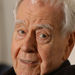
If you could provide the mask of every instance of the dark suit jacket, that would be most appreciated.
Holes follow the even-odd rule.
[[[54,71],[51,73],[45,74],[48,75],[75,75],[75,65],[70,65],[69,61],[67,59],[62,65],[60,68],[55,71]],[[14,71],[13,67],[10,69],[5,73],[2,75],[16,75]]]
[[[6,64],[2,64],[1,62],[0,67],[0,75],[2,75],[2,73],[8,71],[6,70],[10,69],[10,66]]]

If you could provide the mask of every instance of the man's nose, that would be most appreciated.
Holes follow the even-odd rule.
[[[37,52],[36,44],[36,40],[35,35],[31,34],[30,34],[26,36],[24,40],[21,48],[24,52],[31,53]]]

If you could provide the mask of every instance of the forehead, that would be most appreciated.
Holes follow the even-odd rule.
[[[64,3],[58,3],[58,0],[21,0],[21,2],[19,3],[19,9],[21,8],[21,9],[24,9],[27,10],[27,9],[34,12],[35,11],[36,12],[36,11],[41,11],[41,10],[48,11],[49,12],[50,11],[50,12],[54,10],[59,11],[60,12],[60,10],[63,10]],[[53,5],[50,3],[50,1],[55,3],[53,3]],[[59,7],[60,9],[58,9]],[[60,2],[61,0],[59,1]],[[53,10],[52,10],[53,9]],[[57,9],[58,9],[58,10]]]
[[[57,23],[61,24],[62,20],[64,19],[64,8],[63,3],[62,3],[56,7],[55,5],[50,5],[50,3],[43,3],[42,0],[23,0],[20,4],[18,8],[17,17],[17,19],[23,19],[23,20],[27,17],[29,17],[31,19],[39,18],[39,16],[42,20],[43,19],[51,20],[51,22],[56,23]],[[34,2],[35,1],[39,1],[36,3],[32,3],[32,1]],[[59,22],[60,22],[60,23],[59,23]]]

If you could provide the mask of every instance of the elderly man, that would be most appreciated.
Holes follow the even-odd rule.
[[[17,5],[15,13],[16,14],[15,19],[15,27],[12,44],[12,53],[13,67],[4,75],[75,75],[75,66],[71,65],[70,64],[68,60],[67,60],[74,46],[75,36],[75,18],[75,14],[71,4],[71,2],[74,3],[73,0],[20,0]]]

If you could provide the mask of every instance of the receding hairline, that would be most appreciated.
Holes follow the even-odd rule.
[[[17,14],[18,8],[20,5],[22,1],[25,1],[23,0],[18,0],[18,3],[16,5],[16,11],[14,11],[15,20],[16,20],[16,16]],[[51,7],[55,7],[56,10],[56,7],[60,4],[62,0],[58,1],[60,0],[56,0],[59,2],[57,3],[56,4],[56,5],[53,4],[55,0],[48,0],[46,1],[51,1],[53,3],[49,5],[53,5],[55,6],[49,6]],[[60,10],[61,9],[63,13],[65,13],[64,8],[64,2],[62,6],[61,4]],[[39,0],[35,0],[33,1],[37,1]],[[44,1],[46,0],[42,0],[40,1]],[[33,0],[29,0],[31,1]],[[35,6],[35,5],[34,4],[34,6]],[[38,4],[38,6],[39,6],[39,5]],[[57,7],[57,9],[58,9],[58,8]]]
[[[32,5],[37,3],[41,3],[40,1],[44,2],[44,3],[47,3],[47,4],[50,3],[49,5],[51,5],[51,6],[54,5],[55,7],[59,5],[62,3],[64,4],[64,2],[62,0],[40,0],[40,1],[39,0],[30,0],[31,3],[32,3]],[[16,7],[15,8],[16,9],[16,13],[17,13],[18,8],[22,2],[25,0],[17,0],[18,2],[16,3]],[[39,1],[39,2],[38,1]],[[49,1],[49,2],[48,2]]]

